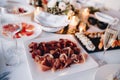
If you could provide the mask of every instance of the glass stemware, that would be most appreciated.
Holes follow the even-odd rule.
[[[109,24],[106,30],[105,31],[103,39],[104,51],[102,57],[102,59],[98,62],[100,66],[105,64],[106,63],[104,59],[105,59],[105,56],[107,49],[111,47],[116,39],[118,35],[120,27],[120,23],[119,25],[118,21],[115,20],[113,23]]]
[[[6,65],[9,66],[15,65],[19,63],[19,58],[17,54],[18,54],[18,49],[17,46],[18,48],[17,43],[17,39],[13,36],[21,30],[21,25],[16,23],[14,22],[16,21],[6,23],[5,21],[4,25],[1,20],[0,32],[0,34],[3,38],[2,43],[2,48],[6,62]]]
[[[120,24],[115,20],[113,23],[114,24],[108,25],[108,26],[106,30],[105,31],[103,43],[104,45],[104,55],[106,51],[110,46],[111,48],[111,46],[116,39],[118,35],[119,31]]]

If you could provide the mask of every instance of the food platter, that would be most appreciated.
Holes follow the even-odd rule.
[[[89,23],[87,23],[90,28],[85,32],[81,33],[77,33],[79,32],[75,33],[78,35],[75,35],[76,38],[85,50],[89,53],[97,52],[102,51],[103,51],[103,48],[104,44],[103,46],[104,34],[108,24],[110,21],[107,21],[106,18],[110,18],[109,17],[107,14],[108,17],[105,16],[105,19],[104,19],[104,15],[101,14],[98,15],[97,13],[98,13],[97,11],[96,16],[99,18],[97,19],[94,17],[89,17],[88,22]],[[86,47],[84,44],[84,42],[82,42],[79,38],[79,36],[82,34],[83,35],[92,42],[95,47],[95,49],[94,50],[90,50],[87,48]],[[116,40],[112,43],[114,44],[111,44],[110,48],[108,50],[120,49],[120,41],[117,37]],[[112,22],[114,20],[118,21],[120,20],[116,18],[116,19],[110,16]],[[103,17],[103,18],[99,17],[99,15],[102,15]],[[103,21],[105,22],[100,22]]]
[[[39,80],[37,79],[41,80],[45,79],[43,80],[50,80],[50,79],[52,80],[57,78],[58,77],[65,75],[73,74],[79,72],[87,70],[93,68],[97,67],[98,65],[94,59],[88,55],[88,58],[87,58],[85,63],[71,65],[70,67],[60,70],[58,70],[54,72],[50,71],[50,70],[45,72],[41,71],[39,67],[40,66],[37,66],[34,60],[33,60],[29,51],[30,50],[28,46],[31,42],[41,42],[45,41],[43,42],[47,41],[46,42],[54,40],[59,40],[60,38],[64,39],[68,39],[76,43],[79,48],[80,48],[83,53],[86,53],[84,50],[78,43],[74,37],[75,36],[69,35],[58,35],[56,36],[55,34],[55,36],[43,38],[36,39],[25,42],[25,47],[27,59],[29,66],[32,77],[34,80]]]
[[[104,50],[103,47],[103,42],[101,47],[101,40],[100,42],[101,38],[99,37],[95,38],[91,38],[87,35],[86,37],[90,39],[90,40],[93,44],[95,47],[95,49],[94,50],[90,50],[86,48],[86,46],[82,43],[84,42],[80,42],[82,41],[76,36],[75,36],[78,41],[81,45],[88,53],[99,52]],[[114,47],[111,46],[108,50],[111,50],[120,49],[119,42],[119,40],[117,38],[116,41],[114,43]],[[93,32],[90,34],[95,34]],[[100,33],[102,32],[98,32],[96,33]],[[99,48],[100,47],[102,48]]]
[[[32,31],[32,34],[29,35],[27,36],[25,31],[22,31],[22,32],[20,31],[21,33],[19,34],[19,38],[17,34],[17,37],[16,38],[17,40],[23,40],[24,41],[32,39],[40,35],[42,33],[42,29],[40,28],[40,25],[37,24],[33,22],[19,21],[16,22],[14,21],[14,22],[12,21],[11,22],[6,22],[6,23],[2,24],[2,26],[8,25],[8,24],[18,24],[21,23],[21,24],[24,23],[29,25],[33,25],[34,28],[34,30]],[[8,40],[12,40],[11,38],[3,34],[1,30],[1,34],[3,38],[9,39]],[[25,35],[24,36],[20,34],[25,33]],[[1,29],[2,30],[2,29]],[[28,31],[29,32],[29,31]],[[19,32],[18,32],[19,33]]]
[[[79,26],[76,26],[76,29],[74,33],[72,33],[84,49],[89,53],[97,52],[102,51],[103,51],[103,43],[104,37],[103,39],[105,30],[107,28],[108,24],[109,23],[115,20],[116,20],[116,22],[120,20],[116,18],[111,17],[113,16],[105,15],[106,14],[96,12],[96,13],[95,15],[91,14],[90,15],[88,18],[88,20],[86,24],[86,30],[81,32],[80,31],[79,27],[80,25],[79,23]],[[118,37],[108,50],[120,49],[120,39],[119,41]],[[69,34],[69,32],[70,26],[65,27],[64,29],[57,32],[59,34]],[[87,42],[88,45],[89,43],[89,42],[93,44],[92,47],[93,45],[95,49],[94,50],[90,50],[87,48],[85,48],[87,47],[83,44]],[[83,36],[85,36],[86,39],[84,40],[82,38],[84,37],[82,37],[81,36],[81,41],[79,38],[77,37],[80,36],[81,34],[83,34]],[[107,22],[107,18],[108,19],[110,18],[110,22],[109,19]],[[84,41],[82,43],[82,40],[81,42],[82,39]],[[82,27],[84,27],[84,26],[80,26]],[[77,36],[76,35],[77,33]]]

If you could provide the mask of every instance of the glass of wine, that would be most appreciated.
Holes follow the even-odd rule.
[[[103,55],[100,57],[104,57],[98,62],[100,66],[106,64],[105,60],[103,59],[105,59],[105,55],[108,48],[110,48],[116,39],[118,35],[120,27],[120,24],[118,23],[119,21],[118,20],[114,20],[114,22],[113,23],[109,23],[109,24],[106,30],[105,31],[103,39],[104,51]]]
[[[18,54],[18,50],[17,46],[18,48],[17,43],[17,39],[13,36],[21,30],[21,25],[17,23],[14,21],[11,22],[7,22],[3,23],[1,22],[0,30],[0,34],[2,37],[3,38],[2,43],[2,49],[4,54],[5,60],[7,66],[11,66],[15,65],[19,63],[19,58],[17,54]]]
[[[111,25],[110,23],[105,31],[103,43],[104,45],[104,54],[105,54],[107,49],[110,47],[111,47],[111,46],[116,39],[118,35],[120,27],[120,25],[116,19]]]

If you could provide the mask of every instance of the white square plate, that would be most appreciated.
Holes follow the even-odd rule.
[[[55,40],[59,40],[60,38],[64,39],[68,39],[76,43],[78,47],[80,47],[82,52],[86,53],[84,50],[79,44],[74,37],[75,36],[69,35],[57,35],[55,36],[49,37],[36,39],[34,40],[28,41],[25,43],[26,53],[27,58],[31,73],[33,80],[53,80],[57,78],[58,77],[65,75],[71,74],[75,75],[72,73],[74,73],[87,70],[93,68],[97,67],[98,65],[94,60],[93,58],[88,55],[88,57],[85,63],[80,64],[76,64],[72,65],[69,67],[62,70],[60,70],[53,72],[50,70],[45,72],[41,71],[32,58],[30,52],[29,54],[29,50],[28,45],[32,42],[41,42],[46,41],[44,42]]]

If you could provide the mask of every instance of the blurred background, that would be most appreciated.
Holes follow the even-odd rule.
[[[78,0],[81,1],[86,1],[91,3],[92,4],[97,3],[97,5],[101,6],[100,4],[102,4],[102,6],[119,11],[120,11],[120,0]],[[5,4],[6,1],[11,1],[18,2],[22,2],[24,4],[29,4],[29,3],[37,0],[0,0],[0,6]],[[39,1],[40,1],[41,0],[39,0]]]

